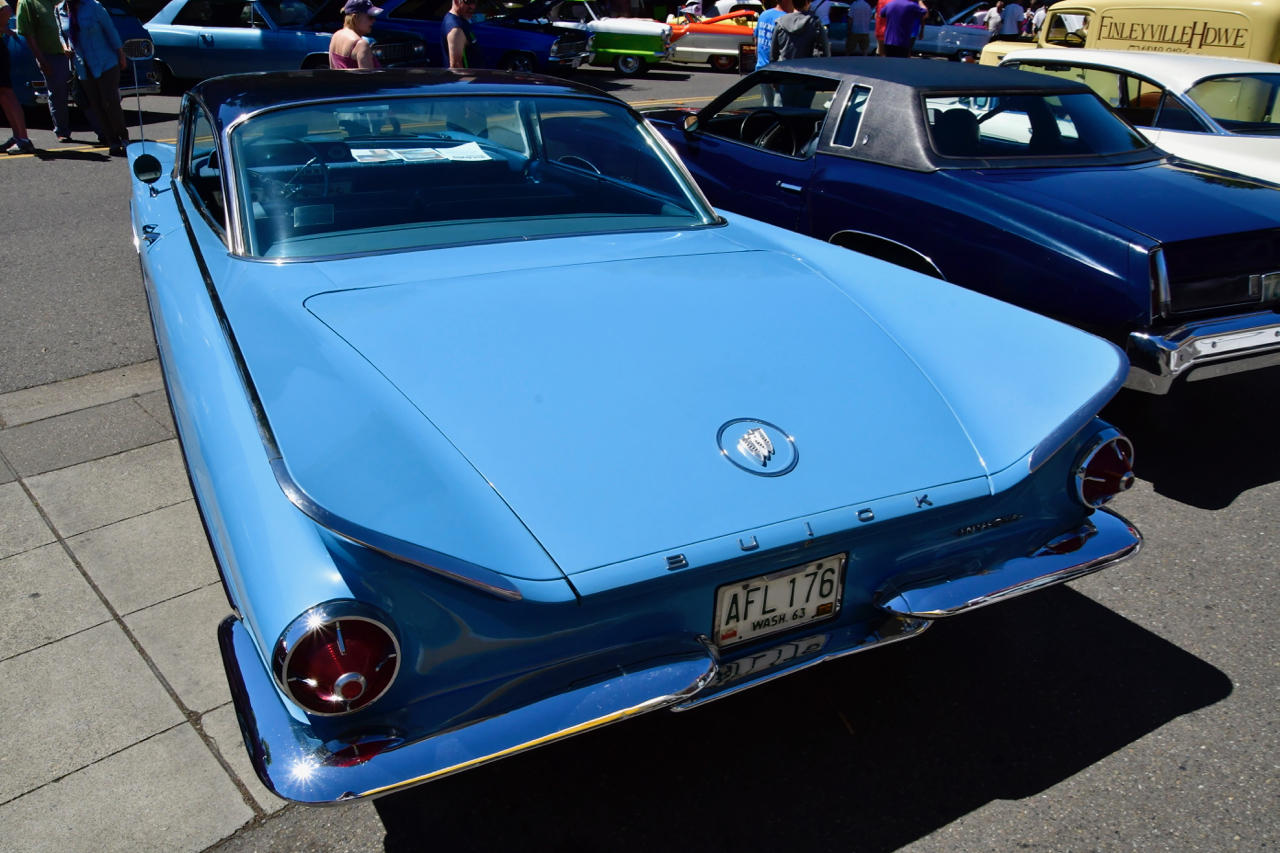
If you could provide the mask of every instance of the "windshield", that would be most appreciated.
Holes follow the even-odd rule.
[[[1202,81],[1188,90],[1187,95],[1226,130],[1239,133],[1271,133],[1280,130],[1280,115],[1276,111],[1277,95],[1280,90],[1280,74],[1255,74],[1214,78]]]
[[[997,94],[968,93],[962,96],[931,97],[925,99],[927,121],[934,150],[944,157],[992,159],[1025,157],[1102,156],[1148,149],[1150,144],[1113,114],[1094,94]]]
[[[718,219],[686,181],[655,134],[618,104],[572,97],[452,97],[440,96],[310,105],[273,111],[243,123],[230,138],[247,254],[264,258],[302,258],[551,236],[653,229],[680,229],[715,224]]]

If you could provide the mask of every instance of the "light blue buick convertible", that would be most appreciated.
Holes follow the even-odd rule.
[[[935,620],[1100,570],[1137,552],[1139,532],[1102,505],[1133,483],[1131,444],[1094,415],[1127,377],[1125,357],[1110,343],[1003,303],[810,238],[713,210],[664,142],[624,103],[585,87],[524,74],[318,71],[216,78],[192,89],[183,102],[178,145],[135,144],[132,220],[169,394],[197,501],[235,614],[220,627],[221,648],[247,745],[259,775],[279,796],[311,804],[377,796],[658,708],[689,709],[807,666],[918,635]]]

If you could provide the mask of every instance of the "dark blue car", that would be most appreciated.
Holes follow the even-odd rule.
[[[123,44],[123,48],[129,61],[128,67],[121,72],[120,87],[121,97],[143,94],[159,94],[158,76],[153,66],[154,46],[147,32],[131,10],[126,0],[99,0],[109,13]],[[11,17],[9,23],[12,38],[8,41],[13,89],[19,102],[25,106],[48,103],[43,77],[23,38],[16,33],[16,17]],[[77,105],[83,107],[88,103],[77,96]]]
[[[589,33],[556,27],[544,17],[545,7],[537,4],[521,9],[509,9],[494,0],[479,0],[472,21],[476,44],[483,57],[483,67],[516,71],[562,74],[578,67],[587,61],[589,56]],[[385,10],[375,26],[375,34],[391,31],[411,32],[423,36],[433,65],[448,66],[440,46],[440,30],[444,16],[451,9],[451,0],[392,0],[381,5]]]
[[[1083,84],[994,67],[852,58],[779,63],[744,79],[701,110],[650,111],[646,116],[682,157],[714,205],[933,275],[1092,331],[1125,348],[1132,363],[1129,387],[1165,394],[1179,375],[1190,381],[1280,363],[1280,196],[1275,186],[1176,158],[1149,144]]]

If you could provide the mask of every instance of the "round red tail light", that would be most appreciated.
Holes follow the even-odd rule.
[[[1086,446],[1079,458],[1073,472],[1074,491],[1077,499],[1086,506],[1094,508],[1101,507],[1117,495],[1131,488],[1135,480],[1133,469],[1134,451],[1131,442],[1119,430],[1108,428],[1097,434]]]
[[[347,714],[366,707],[386,692],[398,673],[400,653],[397,637],[388,626],[390,620],[375,608],[357,601],[336,601],[311,608],[291,624],[281,636],[273,660],[275,675],[286,695],[309,713],[321,715]]]

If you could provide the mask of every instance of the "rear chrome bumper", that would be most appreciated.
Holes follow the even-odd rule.
[[[903,617],[931,619],[949,616],[1001,601],[1102,570],[1138,553],[1142,543],[1142,536],[1133,525],[1115,513],[1100,508],[1078,528],[1052,540],[1026,556],[1012,559],[971,574],[952,574],[947,567],[913,569],[908,575],[891,578],[875,593],[874,604],[884,610]]]
[[[1186,381],[1196,381],[1280,364],[1280,313],[1267,311],[1189,323],[1162,335],[1145,332],[1131,332],[1127,350],[1132,369],[1124,386],[1149,393],[1166,394],[1179,376],[1186,374]]]
[[[393,746],[363,761],[349,755],[353,739],[323,742],[312,726],[293,717],[263,664],[245,626],[233,615],[222,622],[218,633],[223,660],[245,742],[258,776],[274,793],[288,800],[314,805],[331,804],[386,794],[689,699],[710,682],[718,670],[712,652],[692,639],[686,653],[669,655],[649,668],[640,668],[418,741]]]
[[[219,627],[219,642],[237,714],[254,769],[268,788],[287,800],[314,805],[331,804],[384,795],[660,708],[689,709],[822,662],[917,636],[935,619],[994,603],[1103,569],[1138,552],[1142,541],[1139,532],[1117,514],[1098,509],[1083,525],[1044,544],[1033,552],[970,574],[926,566],[884,583],[873,601],[886,614],[874,625],[815,626],[815,635],[799,640],[793,635],[779,635],[775,649],[751,648],[727,660],[703,638],[676,639],[667,652],[636,665],[614,668],[604,677],[493,716],[417,740],[405,740],[403,733],[359,726],[330,740],[288,706],[258,653],[249,632],[237,617],[228,617]],[[369,751],[370,744],[381,744],[381,751]]]

